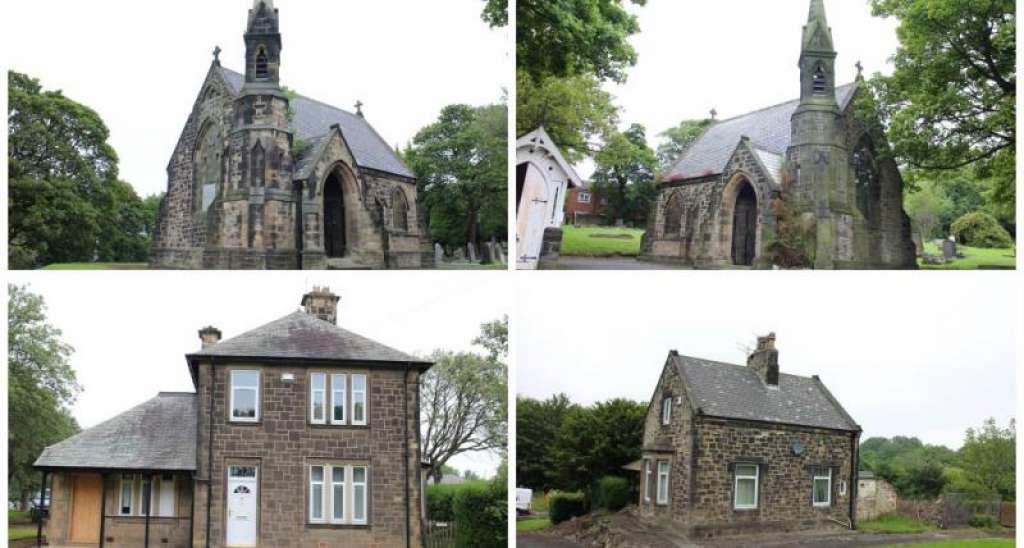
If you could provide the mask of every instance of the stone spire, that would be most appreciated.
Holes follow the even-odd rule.
[[[811,0],[807,24],[803,28],[802,44],[799,65],[801,72],[801,105],[817,105],[828,108],[837,108],[835,97],[835,60],[837,55],[833,44],[832,33],[827,21],[823,0]]]
[[[824,4],[824,0],[811,0],[807,25],[805,25],[803,35],[803,49],[813,51],[825,51],[830,52],[834,50],[831,29],[828,24]]]
[[[245,76],[246,88],[255,88],[276,90],[279,86],[279,76],[281,59],[282,41],[279,29],[279,12],[274,7],[272,0],[254,0],[253,8],[249,10],[247,27],[244,37],[246,49],[246,67]]]

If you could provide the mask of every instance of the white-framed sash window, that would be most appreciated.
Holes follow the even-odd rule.
[[[652,472],[651,460],[644,459],[644,498],[645,502],[649,503],[651,502],[652,480],[653,472]]]
[[[119,515],[128,516],[132,514],[132,504],[134,488],[135,478],[134,474],[122,474],[120,478],[119,514]]]
[[[312,373],[310,376],[310,385],[311,389],[310,396],[310,422],[316,424],[326,424],[326,375],[323,373]]]
[[[352,388],[352,412],[351,416],[353,425],[367,425],[367,377],[363,374],[351,374]]]
[[[309,522],[316,524],[325,523],[343,525],[365,525],[369,523],[368,493],[369,479],[369,467],[362,465],[340,465],[314,464],[309,466]]]
[[[155,495],[157,512],[158,517],[174,517],[176,512],[176,486],[174,474],[164,474],[159,476],[158,491]]]
[[[816,467],[814,470],[812,494],[813,506],[818,507],[827,507],[831,505],[832,469],[829,467]]]
[[[734,509],[756,509],[757,507],[759,484],[759,466],[755,464],[736,464],[734,476]]]
[[[333,523],[345,523],[345,511],[346,507],[345,502],[346,472],[345,467],[331,467],[331,516],[330,521]]]
[[[662,505],[668,504],[669,500],[669,479],[670,463],[667,461],[658,461],[657,494],[657,504]]]
[[[662,425],[668,425],[671,423],[672,407],[672,399],[669,395],[669,397],[664,397],[662,401],[662,410],[661,417]]]
[[[347,397],[347,376],[344,374],[331,374],[331,413],[330,420],[332,424],[345,424],[347,421],[346,404]]]
[[[310,477],[309,518],[311,523],[323,523],[325,520],[324,515],[324,511],[326,495],[324,488],[325,466],[319,465],[314,465],[310,467]]]
[[[260,378],[259,371],[251,370],[231,370],[230,375],[230,395],[231,415],[230,420],[234,422],[259,422],[259,400]]]

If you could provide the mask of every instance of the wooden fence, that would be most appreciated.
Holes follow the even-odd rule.
[[[456,544],[455,526],[454,523],[440,523],[428,522],[426,525],[426,531],[424,537],[425,548],[454,548]]]

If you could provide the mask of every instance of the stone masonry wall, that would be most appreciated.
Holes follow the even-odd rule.
[[[650,462],[652,472],[649,499],[646,492],[645,467],[641,466],[639,507],[643,517],[669,520],[687,510],[690,488],[690,473],[692,449],[692,414],[682,381],[675,366],[670,362],[664,369],[646,415],[643,442],[643,459]],[[669,504],[660,506],[657,502],[657,461],[666,461],[670,462],[669,479]],[[663,425],[661,419],[662,400],[669,395],[673,399],[670,425]]]
[[[898,506],[899,498],[893,486],[886,481],[879,478],[872,479],[859,479],[858,487],[857,520],[868,520],[873,519],[881,515],[895,511]]]
[[[261,546],[393,547],[405,546],[406,516],[406,483],[409,490],[410,537],[416,546],[421,534],[420,517],[417,372],[409,372],[409,382],[404,382],[402,370],[377,368],[331,368],[315,367],[219,365],[214,368],[212,490],[210,546],[223,546],[225,539],[226,473],[230,464],[253,464],[258,466],[259,496],[258,538]],[[308,481],[305,473],[311,463],[366,464],[369,468],[369,526],[308,525]],[[368,427],[310,425],[308,374],[313,371],[327,373],[364,373],[368,375]],[[260,422],[253,424],[228,423],[229,371],[236,368],[261,371]],[[210,365],[203,363],[199,369],[199,477],[206,476]],[[194,539],[201,543],[205,534],[205,518],[198,518]],[[205,491],[201,488],[195,513],[205,515]],[[403,461],[403,435],[409,434],[409,461]],[[282,380],[283,373],[294,374],[294,382]],[[403,397],[408,399],[409,411],[405,414]]]

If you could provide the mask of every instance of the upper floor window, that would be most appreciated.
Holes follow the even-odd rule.
[[[827,90],[825,69],[823,64],[819,63],[815,68],[813,76],[813,95],[825,95]]]
[[[668,425],[671,423],[672,405],[672,396],[667,396],[663,398],[662,404],[661,415],[661,419],[662,425]]]
[[[323,523],[357,525],[368,525],[368,467],[360,465],[339,465],[315,464],[310,466],[308,499],[309,523]]]
[[[365,374],[329,374],[321,373],[310,373],[310,422],[314,424],[351,425],[363,426],[367,424],[367,378]]]
[[[759,466],[755,464],[736,464],[734,475],[734,509],[757,509],[759,482]]]
[[[590,192],[580,191],[577,197],[577,201],[580,203],[584,203],[587,204],[591,203],[592,198],[592,194]]]
[[[366,383],[366,375],[352,375],[352,422],[356,425],[364,425],[367,423],[366,410],[367,406]]]
[[[311,410],[311,422],[317,424],[324,424],[326,421],[326,375],[322,373],[313,373],[310,380],[311,386],[311,396],[310,400]]]
[[[814,469],[813,484],[813,505],[817,507],[827,507],[831,505],[832,468],[828,467],[817,467]]]
[[[343,424],[346,422],[347,376],[343,374],[335,374],[331,376],[332,395],[331,402],[331,422],[335,424]]]
[[[230,381],[231,391],[230,396],[231,420],[237,422],[257,422],[259,418],[259,391],[260,377],[258,371],[244,370],[232,370],[230,374]]]

